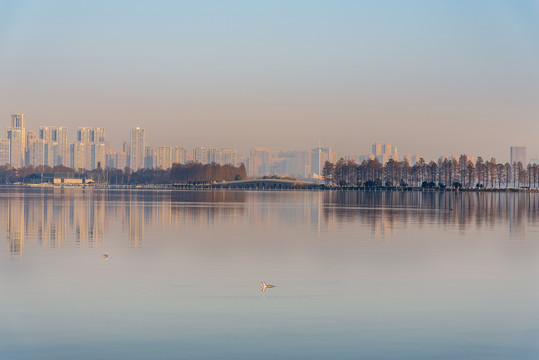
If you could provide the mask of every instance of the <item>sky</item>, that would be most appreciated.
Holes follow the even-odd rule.
[[[26,113],[27,129],[36,129],[41,125],[66,125],[73,140],[77,126],[102,126],[115,149],[129,138],[129,127],[145,127],[148,145],[234,147],[245,154],[252,147],[296,150],[315,148],[319,142],[335,149],[339,155],[367,153],[375,141],[393,143],[401,153],[419,153],[430,159],[445,153],[469,154],[509,161],[509,146],[528,144],[528,158],[539,157],[539,0],[367,1],[274,0],[270,1],[0,1],[0,132],[9,125],[10,113]]]

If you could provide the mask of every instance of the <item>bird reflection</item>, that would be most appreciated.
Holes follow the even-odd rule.
[[[109,259],[109,254],[107,253],[105,253],[101,255],[102,258],[108,261]]]
[[[265,282],[261,282],[260,285],[262,293],[263,291],[264,293],[267,288],[273,288],[276,286],[267,284]]]

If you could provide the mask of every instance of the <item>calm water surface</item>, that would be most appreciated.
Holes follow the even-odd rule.
[[[539,196],[535,194],[471,193],[257,192],[222,191],[202,192],[113,191],[73,189],[32,189],[0,187],[0,321],[0,359],[539,359]],[[260,281],[277,285],[261,293]],[[107,251],[108,261],[100,256]]]

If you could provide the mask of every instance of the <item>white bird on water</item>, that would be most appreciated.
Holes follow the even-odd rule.
[[[263,281],[260,283],[261,289],[262,293],[263,292],[268,288],[273,288],[276,286],[267,284]]]

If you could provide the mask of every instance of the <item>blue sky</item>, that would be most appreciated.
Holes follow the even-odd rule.
[[[343,154],[368,152],[373,141],[391,141],[403,152],[423,153],[428,159],[443,153],[470,153],[507,161],[509,145],[528,143],[530,157],[539,154],[539,101],[539,1],[478,1],[181,1],[125,2],[17,1],[0,3],[0,115],[8,126],[10,112],[26,112],[29,129],[44,124],[69,126],[72,135],[76,126],[104,126],[115,148],[128,138],[129,126],[144,126],[150,145],[234,147],[244,152],[252,146],[308,150],[320,140]]]

